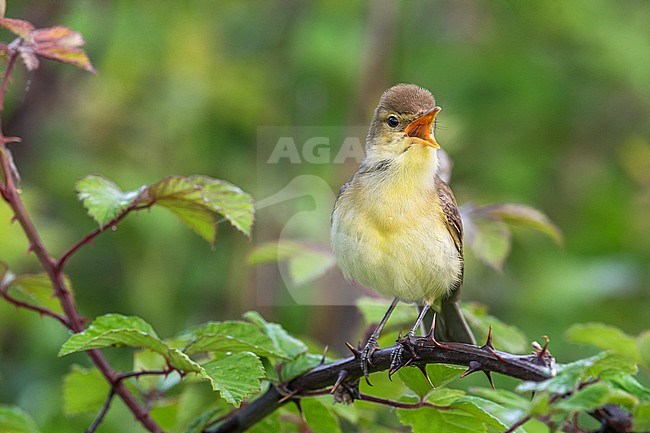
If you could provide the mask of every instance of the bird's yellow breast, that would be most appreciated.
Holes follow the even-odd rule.
[[[355,177],[338,199],[332,217],[332,246],[343,273],[349,278],[380,293],[406,301],[430,303],[446,294],[460,279],[462,263],[453,241],[447,229],[443,213],[435,195],[434,176],[413,176],[412,171],[405,176],[394,173],[374,173]]]

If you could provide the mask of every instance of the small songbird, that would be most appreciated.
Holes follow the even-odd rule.
[[[384,92],[375,111],[366,140],[366,155],[358,170],[350,180],[341,187],[332,215],[331,238],[332,246],[340,268],[346,277],[383,295],[395,298],[361,353],[361,362],[364,375],[368,380],[368,367],[373,353],[378,347],[378,336],[399,300],[423,306],[418,318],[410,332],[413,336],[430,306],[440,302],[440,320],[444,340],[475,344],[474,338],[457,303],[463,278],[464,264],[462,243],[463,232],[461,219],[453,192],[439,176],[438,144],[434,138],[435,117],[441,110],[428,90],[412,84],[398,84]]]

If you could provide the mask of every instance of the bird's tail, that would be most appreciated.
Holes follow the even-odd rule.
[[[442,341],[453,342],[458,342],[470,344],[476,344],[475,338],[462,312],[459,303],[450,299],[442,300],[440,314],[436,315],[436,319],[435,336]]]

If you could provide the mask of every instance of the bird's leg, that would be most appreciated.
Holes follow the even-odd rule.
[[[411,342],[411,337],[414,336],[417,329],[423,321],[424,318],[430,307],[430,304],[425,304],[422,308],[416,321],[412,328],[404,337],[397,340],[398,345],[391,355],[391,364],[389,372],[389,377],[403,366],[404,366],[402,358],[404,349],[408,349],[412,356],[413,357],[417,356]]]
[[[365,380],[370,386],[369,375],[369,366],[371,363],[372,354],[379,348],[378,339],[385,325],[398,302],[398,298],[395,298],[390,305],[384,316],[374,331],[369,338],[363,350],[362,350],[360,358],[361,366]]]

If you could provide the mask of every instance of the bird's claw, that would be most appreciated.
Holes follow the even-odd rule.
[[[369,380],[369,367],[372,363],[371,359],[373,354],[379,347],[379,345],[376,337],[371,336],[363,349],[359,358],[361,365],[362,372],[367,384],[372,386]]]
[[[409,365],[414,360],[418,358],[412,339],[414,335],[410,332],[403,337],[400,337],[396,340],[397,346],[391,354],[391,360],[389,372],[389,378],[401,368]],[[405,350],[410,354],[409,359],[404,363],[404,355]]]

